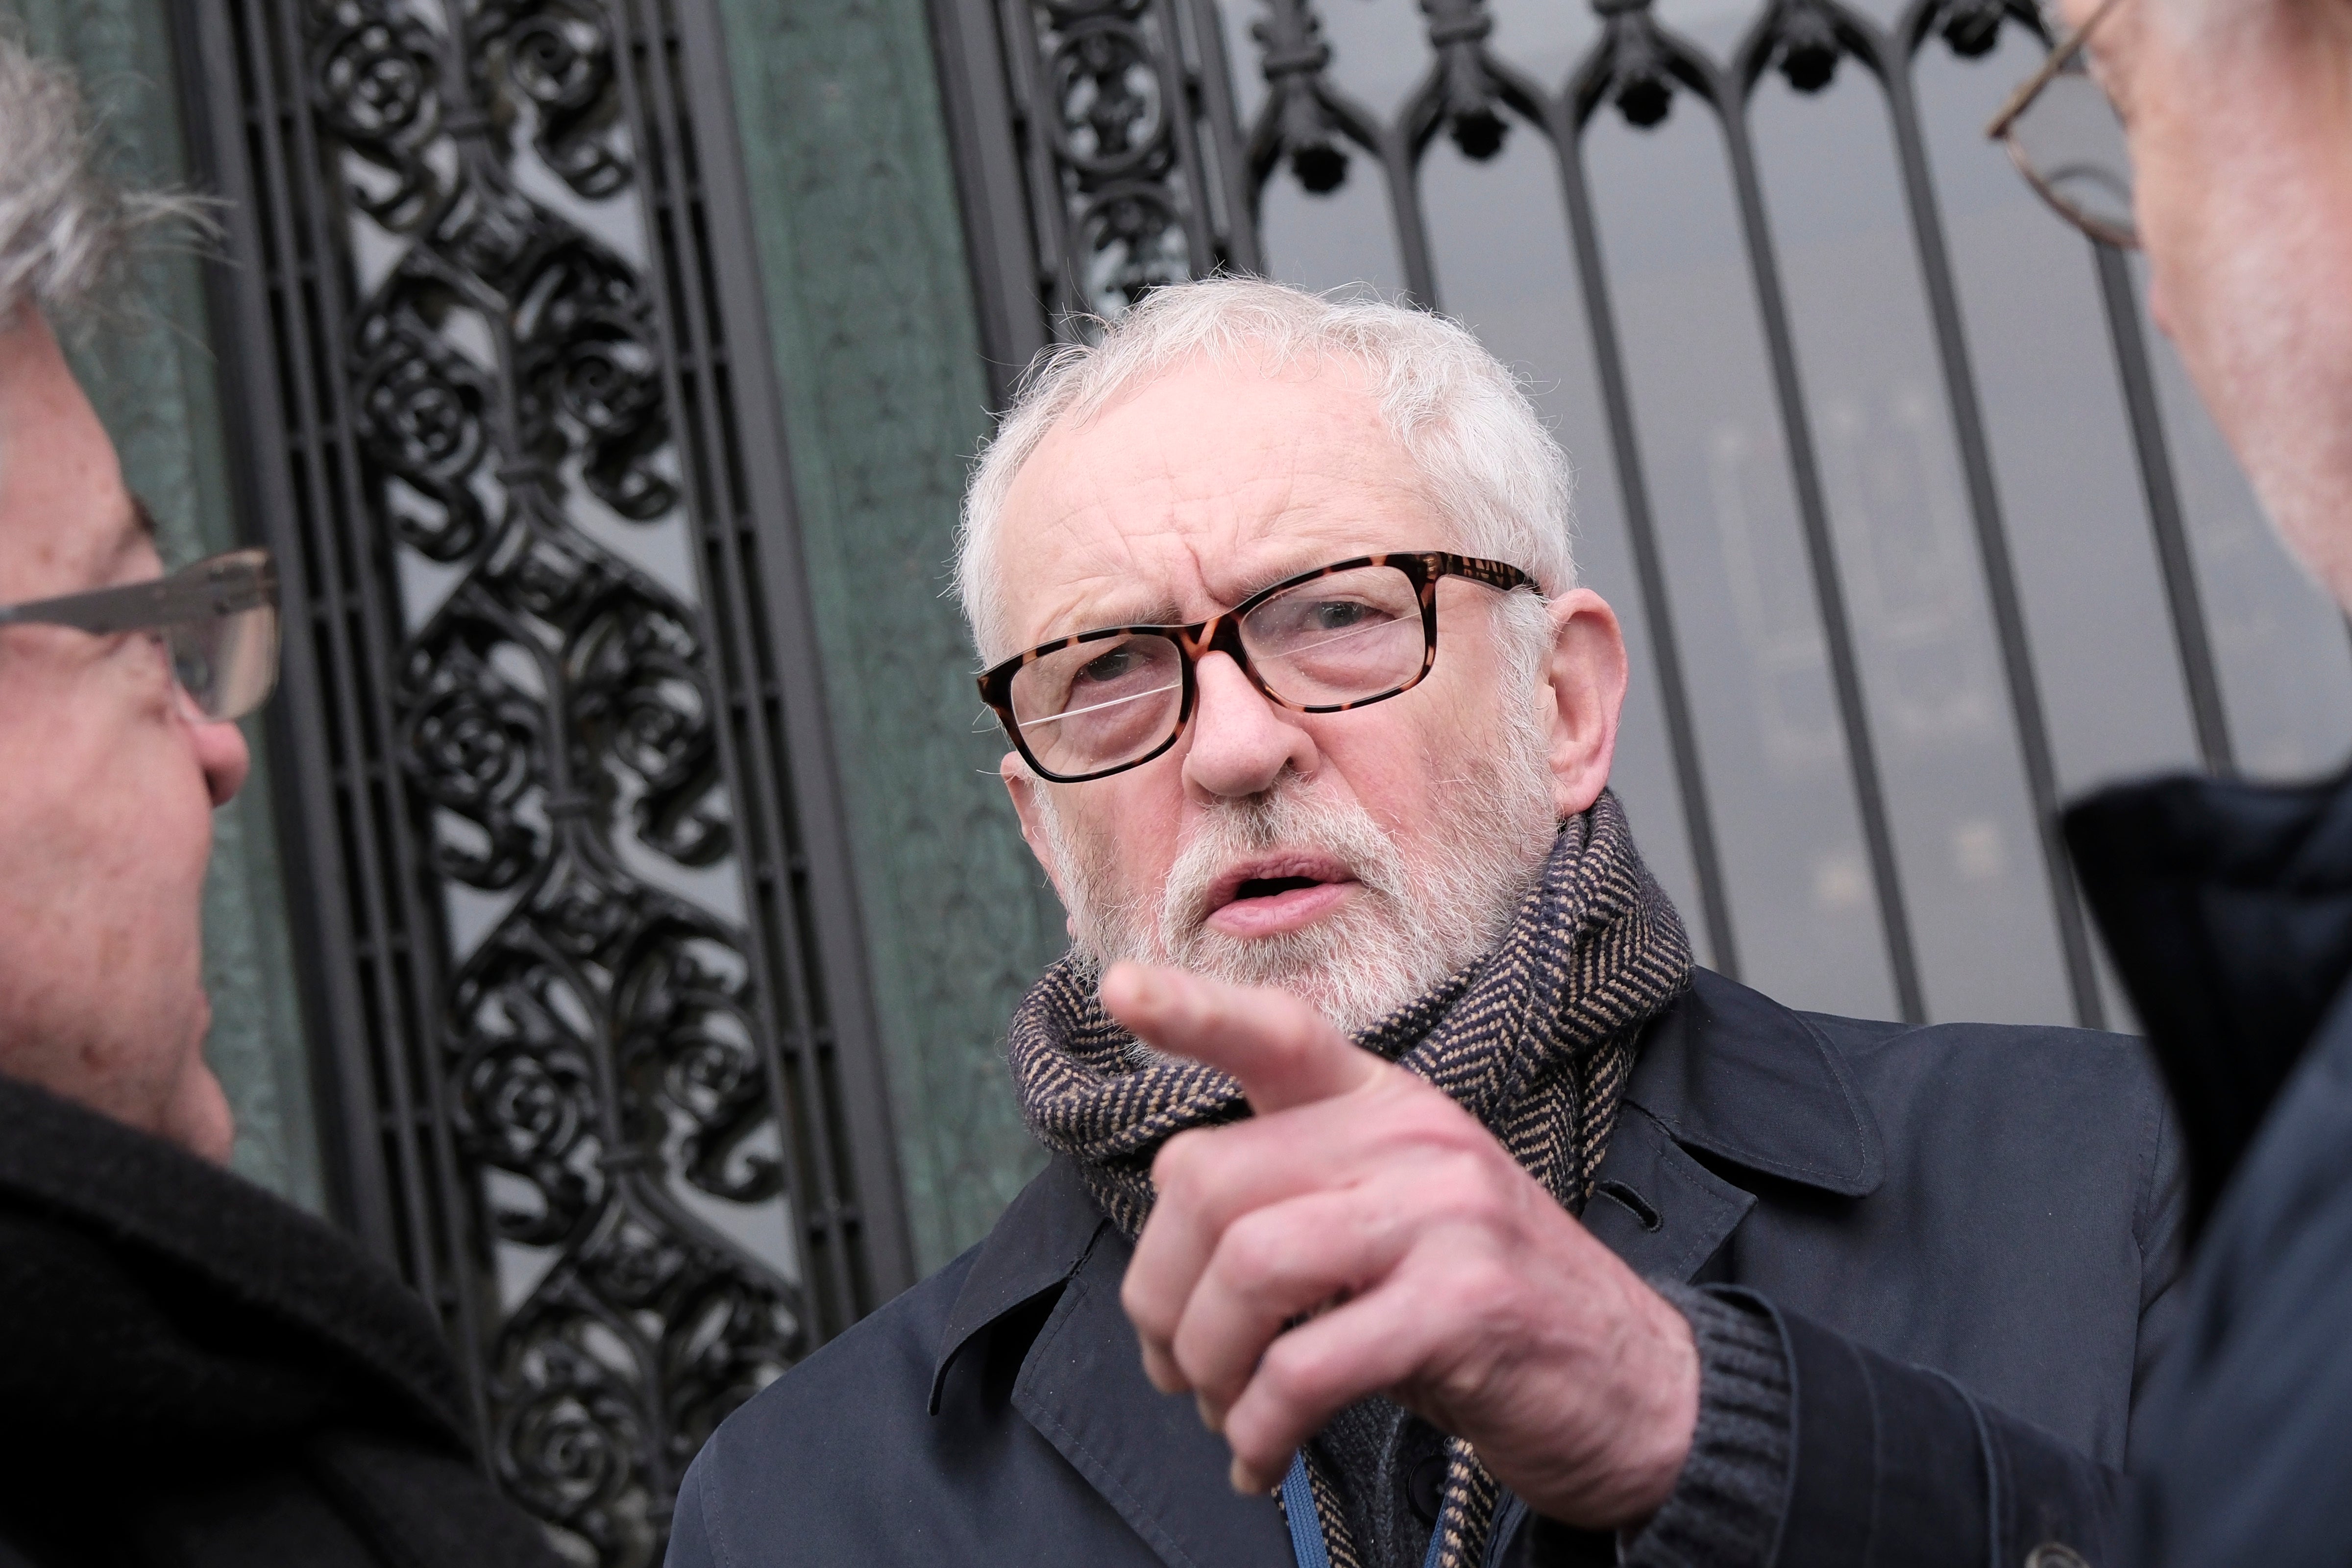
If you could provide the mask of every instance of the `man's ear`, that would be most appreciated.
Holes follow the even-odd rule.
[[[1620,624],[1611,605],[1590,589],[1577,589],[1551,602],[1549,608],[1552,639],[1539,697],[1549,729],[1549,762],[1554,777],[1555,810],[1562,819],[1590,808],[1607,784],[1628,679],[1628,658]]]
[[[1021,824],[1023,837],[1066,909],[1069,901],[1050,837],[1045,829],[1042,783],[1031,773],[1018,752],[1007,752],[1002,760],[999,770]]]

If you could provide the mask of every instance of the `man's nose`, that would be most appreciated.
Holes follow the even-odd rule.
[[[233,721],[198,721],[190,724],[190,731],[214,806],[226,805],[241,789],[250,773],[251,763],[250,750],[239,725]]]
[[[1197,696],[1182,774],[1189,788],[1217,798],[1239,798],[1259,795],[1273,787],[1286,768],[1309,775],[1318,764],[1318,752],[1311,735],[1286,712],[1268,701],[1228,655],[1219,652],[1202,657],[1196,669]]]

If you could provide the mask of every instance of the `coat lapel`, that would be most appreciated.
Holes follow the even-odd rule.
[[[1292,1561],[1287,1531],[1273,1498],[1237,1496],[1227,1482],[1229,1454],[1223,1438],[1204,1427],[1189,1398],[1160,1394],[1145,1378],[1136,1334],[1118,1301],[1118,1288],[1132,1247],[1116,1229],[1106,1225],[1064,1291],[1023,1364],[1013,1404],[1171,1568],[1286,1568]]]
[[[1631,1104],[1624,1108],[1597,1174],[1594,1195],[1582,1216],[1587,1228],[1642,1277],[1686,1284],[1724,1243],[1756,1203],[1756,1197],[1714,1174],[1676,1143],[1654,1118]]]
[[[1687,1284],[1731,1236],[1758,1199],[1718,1170],[1734,1166],[1846,1197],[1866,1196],[1885,1180],[1883,1142],[1875,1119],[1837,1052],[1802,1016],[1760,994],[1706,970],[1694,970],[1691,986],[1647,1030],[1584,1217],[1588,1228],[1643,1276]]]

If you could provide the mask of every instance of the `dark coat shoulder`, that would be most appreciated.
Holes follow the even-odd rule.
[[[339,1234],[250,1184],[172,1147],[26,1085],[0,1079],[0,1292],[7,1327],[0,1353],[0,1560],[47,1568],[74,1565],[302,1563],[308,1568],[416,1563],[553,1568],[556,1560],[536,1526],[494,1490],[471,1453],[461,1384],[436,1321],[420,1301]]]
[[[2181,1328],[2147,1401],[2147,1442],[2137,1446],[2134,1562],[2144,1564],[2248,1565],[2343,1561],[2352,1531],[2352,1357],[2347,1347],[2347,1301],[2352,1301],[2352,774],[2300,786],[2183,777],[2110,790],[2070,812],[2067,834],[2117,966],[2145,1017],[2182,1112],[2192,1174],[2192,1217],[2210,1213],[2181,1294]]]
[[[1287,1568],[1289,1540],[1271,1499],[1235,1497],[1226,1483],[1223,1442],[1202,1427],[1189,1400],[1160,1395],[1143,1378],[1135,1335],[1116,1299],[1130,1247],[1087,1198],[1075,1168],[1058,1159],[1016,1199],[988,1240],[832,1342],[728,1419],[693,1463],[681,1490],[668,1561],[673,1568],[746,1568],[751,1564],[1006,1563],[1073,1568],[1167,1563],[1184,1568]]]
[[[1645,1272],[1750,1289],[1883,1354],[1954,1376],[1979,1396],[2112,1465],[2124,1463],[2134,1400],[2169,1332],[2184,1195],[2179,1146],[2152,1058],[2137,1039],[2080,1029],[1971,1024],[1914,1026],[1798,1013],[1703,970],[1685,996],[1646,1038],[1587,1224]],[[1622,1210],[1630,1195],[1659,1215],[1659,1229],[1643,1233]],[[1685,1256],[1721,1232],[1704,1259]]]

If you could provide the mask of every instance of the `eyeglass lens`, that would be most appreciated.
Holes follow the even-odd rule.
[[[204,719],[225,721],[244,717],[261,705],[275,683],[278,658],[277,611],[266,605],[226,615],[168,626],[160,631],[171,656],[174,679],[189,701]]]
[[[2078,60],[2052,79],[2011,124],[2007,136],[2021,169],[2050,202],[2098,237],[2121,246],[2137,243],[2133,205],[2134,180],[2124,128],[2106,93]]]
[[[1427,647],[1418,592],[1412,579],[1392,566],[1372,566],[1326,575],[1282,592],[1254,608],[1240,623],[1241,641],[1251,668],[1270,695],[1294,709],[1330,710],[1393,692],[1419,678]],[[1046,772],[1066,777],[1102,772],[1148,755],[1173,736],[1182,714],[1182,657],[1176,642],[1164,633],[1130,633],[1057,649],[1020,668],[1011,683],[1011,701],[1024,742]]]

